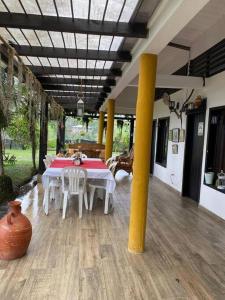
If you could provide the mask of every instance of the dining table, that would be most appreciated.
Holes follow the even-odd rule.
[[[105,198],[112,198],[116,186],[116,182],[111,172],[104,162],[100,159],[96,158],[92,158],[82,159],[82,164],[78,166],[74,164],[74,158],[62,158],[60,157],[53,160],[50,165],[45,171],[42,176],[42,181],[44,192],[43,206],[46,216],[49,212],[49,186],[51,179],[61,178],[63,168],[67,167],[81,167],[87,170],[87,183],[95,184],[99,185],[100,183],[104,188],[106,192]],[[105,211],[108,213],[108,206]]]

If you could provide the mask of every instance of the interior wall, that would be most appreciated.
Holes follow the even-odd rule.
[[[203,156],[201,185],[200,198],[199,204],[212,212],[225,219],[225,194],[208,187],[203,184],[204,178],[205,159],[207,139],[209,108],[225,105],[225,84],[224,86],[225,71],[206,80],[206,87],[195,91],[192,98],[194,99],[198,95],[200,95],[207,98],[207,106],[205,126],[204,147]],[[180,192],[182,191],[184,157],[185,143],[178,142],[178,154],[172,154],[172,144],[176,144],[169,141],[168,144],[167,163],[167,167],[165,168],[155,162],[154,165],[154,176],[158,177],[161,180]],[[154,119],[170,116],[170,122],[169,129],[177,128],[181,128],[181,124],[175,113],[170,113],[169,108],[164,104],[162,100],[160,100],[155,103],[154,112]],[[171,99],[174,100],[182,105],[182,103],[190,91],[183,90],[171,95]],[[186,130],[186,117],[184,113],[182,128]],[[156,133],[156,144],[157,142],[157,131]]]

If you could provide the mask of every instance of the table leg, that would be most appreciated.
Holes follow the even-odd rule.
[[[47,177],[46,180],[46,187],[44,193],[43,207],[44,207],[45,214],[48,215],[49,203],[49,177]]]
[[[105,201],[105,203],[104,214],[108,214],[109,203],[110,195],[106,190]]]

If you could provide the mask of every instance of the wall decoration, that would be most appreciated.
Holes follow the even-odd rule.
[[[172,141],[172,130],[169,130],[169,134],[168,139],[170,141]]]
[[[179,142],[179,135],[180,129],[178,128],[174,128],[172,131],[172,142]]]
[[[198,125],[198,136],[203,136],[204,132],[204,122],[199,122]]]
[[[172,154],[178,154],[178,144],[173,144],[172,147]]]
[[[184,129],[180,129],[179,140],[179,142],[184,142],[185,140],[185,130]]]

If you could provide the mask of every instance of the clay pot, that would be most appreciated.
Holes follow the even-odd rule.
[[[10,209],[9,213],[0,220],[0,259],[5,260],[10,260],[22,257],[26,252],[30,242],[32,234],[32,227],[30,222],[26,216],[21,213],[21,202],[17,201],[10,201],[9,204]]]

